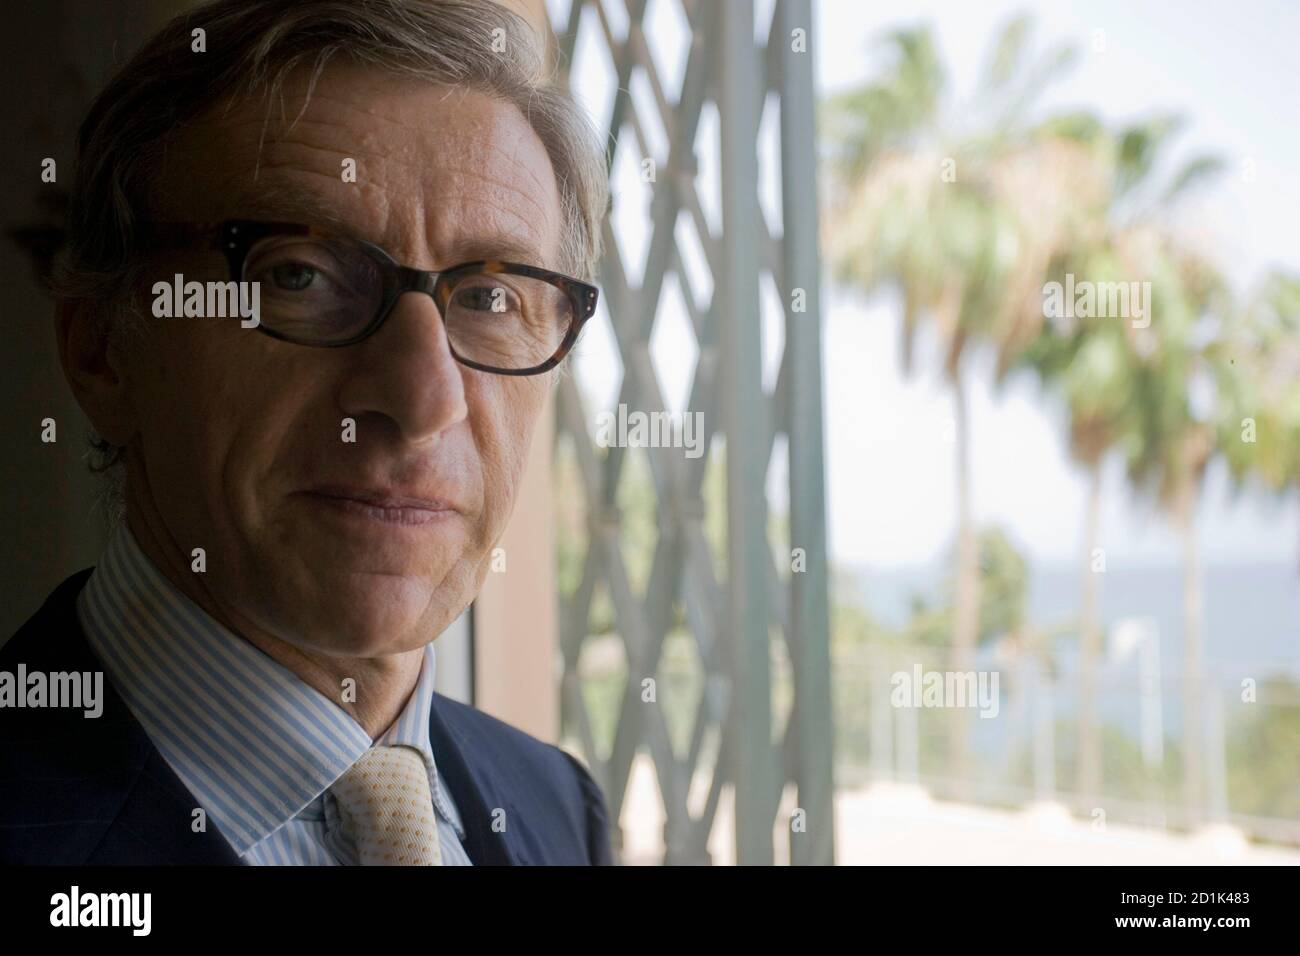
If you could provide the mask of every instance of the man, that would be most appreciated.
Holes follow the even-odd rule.
[[[604,160],[572,100],[543,82],[535,38],[523,20],[493,2],[222,0],[174,20],[124,67],[91,108],[81,131],[66,250],[56,277],[58,349],[68,382],[123,482],[124,517],[99,565],[67,579],[0,652],[3,673],[104,673],[102,714],[42,706],[0,710],[0,861],[12,863],[575,864],[610,863],[608,819],[600,790],[576,758],[433,691],[433,641],[475,596],[510,513],[536,419],[559,364],[595,307],[594,270],[605,203]]]

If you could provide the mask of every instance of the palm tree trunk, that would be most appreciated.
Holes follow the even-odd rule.
[[[1079,758],[1078,794],[1088,800],[1095,800],[1100,794],[1100,767],[1101,761],[1099,731],[1096,715],[1096,682],[1100,651],[1100,634],[1098,623],[1099,573],[1093,569],[1093,555],[1098,543],[1102,484],[1101,463],[1099,458],[1090,467],[1081,588],[1078,752]]]
[[[979,584],[977,544],[972,514],[971,501],[969,448],[970,444],[970,424],[966,393],[959,367],[953,370],[952,381],[954,400],[957,509],[957,535],[953,650],[953,670],[970,671],[977,637],[979,614]],[[953,708],[951,727],[951,773],[957,784],[957,796],[960,800],[969,794],[968,712],[962,708]]]
[[[1200,489],[1193,484],[1183,497],[1180,523],[1183,536],[1184,558],[1184,655],[1183,737],[1184,798],[1189,824],[1194,825],[1200,821],[1203,812],[1202,753],[1203,737],[1200,717],[1202,709],[1203,605],[1200,558],[1196,529],[1196,506]]]

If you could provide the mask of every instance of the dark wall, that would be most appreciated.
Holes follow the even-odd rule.
[[[86,468],[86,422],[64,382],[55,348],[52,299],[39,288],[30,254],[12,235],[12,230],[38,231],[56,221],[50,204],[72,179],[74,135],[82,113],[115,65],[125,59],[147,35],[186,3],[149,0],[31,0],[4,4],[0,57],[7,82],[0,84],[0,123],[6,148],[0,149],[0,348],[4,372],[0,381],[0,644],[9,637],[62,578],[95,562],[109,527],[103,507],[97,505],[102,482]],[[41,162],[47,156],[57,160],[57,183],[41,183]],[[48,417],[57,422],[57,442],[41,442],[41,421]]]

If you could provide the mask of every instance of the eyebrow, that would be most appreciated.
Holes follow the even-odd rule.
[[[316,193],[299,189],[286,189],[264,184],[258,184],[236,195],[231,208],[240,212],[227,218],[263,219],[269,221],[296,222],[325,229],[353,239],[368,241],[383,246],[374,236],[365,234],[338,211],[338,206]],[[447,250],[448,269],[466,262],[486,260],[501,260],[549,268],[535,245],[507,235],[463,236]]]
[[[298,189],[291,190],[259,183],[236,195],[230,207],[237,212],[225,218],[237,219],[241,218],[293,222],[325,228],[356,238],[365,238],[338,210],[337,206],[318,194]]]
[[[448,251],[448,260],[454,263],[484,260],[502,260],[549,268],[535,247],[507,237],[484,238],[480,237],[468,237],[452,246]]]

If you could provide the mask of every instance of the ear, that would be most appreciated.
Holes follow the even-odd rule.
[[[135,429],[121,355],[108,344],[110,337],[102,330],[99,319],[102,306],[88,299],[59,299],[56,308],[56,332],[59,357],[65,376],[78,403],[99,435],[114,445],[127,445],[134,435]]]

